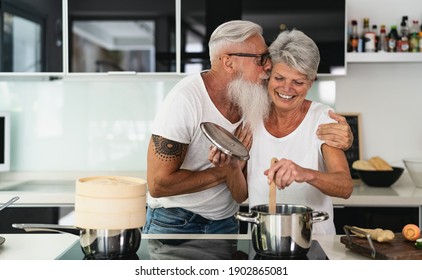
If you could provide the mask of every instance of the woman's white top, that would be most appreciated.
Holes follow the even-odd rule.
[[[313,101],[310,108],[301,124],[290,134],[281,138],[277,138],[268,133],[264,126],[263,122],[258,126],[257,130],[254,134],[253,143],[250,153],[250,158],[247,165],[249,198],[249,207],[269,203],[269,185],[266,177],[263,172],[269,168],[273,157],[288,159],[305,168],[309,168],[325,172],[325,166],[322,154],[321,147],[324,142],[317,137],[316,132],[319,124],[336,122],[327,115],[331,107]],[[335,234],[335,229],[333,221],[333,205],[330,197],[324,194],[310,184],[293,182],[291,185],[283,190],[277,190],[277,204],[298,204],[307,206],[311,208],[315,211],[323,211],[327,212],[329,216],[329,220],[318,222],[313,224],[313,234]]]

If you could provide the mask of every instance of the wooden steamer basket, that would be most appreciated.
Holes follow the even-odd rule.
[[[127,258],[134,256],[139,248],[141,240],[141,233],[140,228],[145,225],[146,213],[146,181],[138,178],[119,176],[102,176],[98,177],[89,177],[76,180],[75,207],[75,226],[56,225],[44,224],[13,224],[13,227],[25,230],[29,232],[34,231],[48,231],[69,233],[79,235],[80,239],[80,245],[83,252],[88,259],[104,259]]]
[[[96,258],[106,258],[123,257],[136,254],[141,242],[141,235],[140,228],[145,225],[146,211],[146,181],[142,179],[122,176],[102,176],[98,177],[88,177],[77,180],[76,185],[75,208],[75,226],[82,229],[80,235],[80,245],[85,255]]]

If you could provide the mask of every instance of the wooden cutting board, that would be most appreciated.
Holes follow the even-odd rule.
[[[414,246],[414,242],[405,240],[401,233],[395,233],[395,237],[392,241],[380,243],[376,241],[372,241],[376,251],[375,259],[390,260],[422,260],[422,249],[418,249]],[[354,252],[358,253],[367,257],[372,258],[371,254],[372,250],[366,238],[362,238],[354,236],[350,236],[352,243],[351,245],[347,236],[341,236],[340,239],[341,243],[345,244],[346,248],[348,248]]]

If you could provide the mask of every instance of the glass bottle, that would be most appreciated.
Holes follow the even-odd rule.
[[[372,24],[372,31],[375,35],[375,39],[374,44],[375,50],[373,51],[377,52],[378,50],[379,35],[378,32],[378,26],[374,24],[373,26]]]
[[[352,28],[349,40],[350,44],[350,52],[358,52],[359,43],[359,39],[357,22],[356,20],[352,20],[351,22]]]
[[[409,46],[410,48],[408,37],[406,36],[401,36],[398,42],[397,51],[400,52],[409,52]]]
[[[364,18],[363,23],[363,29],[362,36],[364,44],[363,45],[363,51],[366,52],[375,52],[376,50],[376,46],[375,42],[376,38],[375,39],[376,34],[370,30],[369,25],[369,18]]]
[[[396,48],[398,52],[408,52],[409,50],[409,28],[407,24],[408,17],[407,16],[403,16],[402,19],[402,21],[400,25],[400,34],[398,42],[397,40],[397,44]]]
[[[411,52],[419,52],[419,32],[420,32],[419,28],[419,24],[418,20],[413,20],[413,23],[410,29],[409,50]]]
[[[392,25],[390,29],[390,31],[388,35],[388,52],[396,52],[397,43],[398,39],[399,35],[398,37],[397,27],[396,25]]]
[[[385,25],[381,25],[380,28],[380,33],[378,42],[378,46],[377,48],[379,52],[388,52],[388,44],[386,30]]]
[[[408,38],[409,34],[409,28],[407,23],[408,19],[408,17],[407,16],[403,16],[402,19],[402,21],[400,25],[400,32],[401,36],[407,36]]]

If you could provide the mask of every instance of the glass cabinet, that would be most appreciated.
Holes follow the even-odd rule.
[[[127,73],[131,74],[154,73],[190,73],[209,68],[208,40],[211,34],[217,26],[226,21],[238,19],[254,21],[262,26],[267,44],[271,43],[283,27],[300,29],[311,36],[320,47],[321,63],[319,74],[335,74],[336,69],[345,74],[345,1],[332,0],[306,5],[290,1],[218,0],[77,0],[0,0],[0,75],[23,73],[35,73],[48,75],[53,72],[59,76],[100,73]]]
[[[68,46],[69,72],[73,73],[126,71],[127,72],[176,72],[176,64],[176,2],[172,0],[121,0],[117,1],[111,0],[68,0]]]
[[[62,44],[63,40],[62,25],[62,0],[2,0],[0,7],[0,72],[21,72],[25,73],[48,72],[63,72],[63,48]]]

